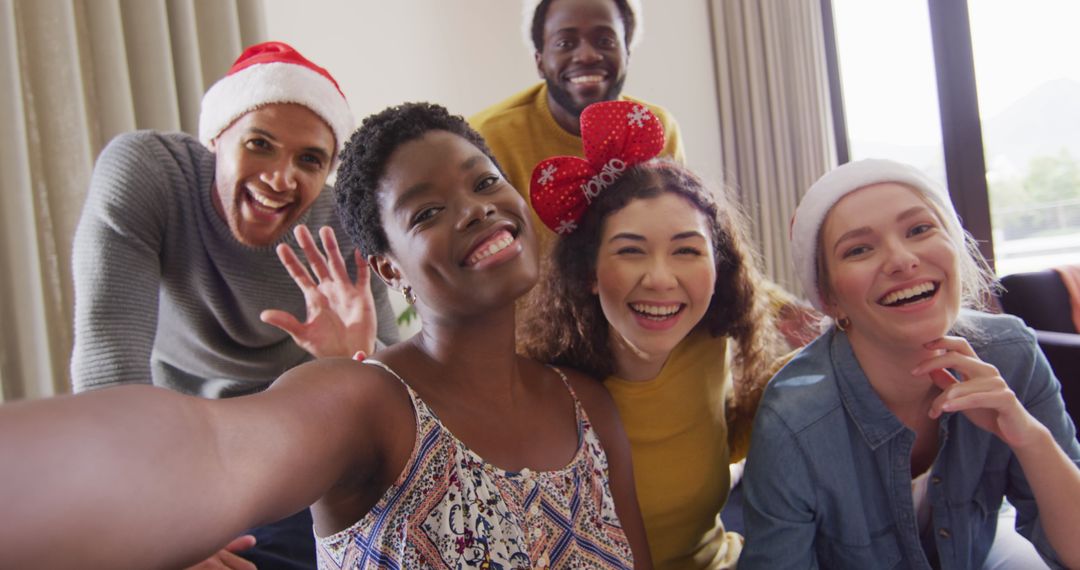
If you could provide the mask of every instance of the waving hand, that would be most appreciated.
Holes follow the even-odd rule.
[[[295,235],[309,263],[310,271],[300,260],[292,248],[285,244],[278,245],[277,252],[280,260],[304,295],[306,306],[306,321],[302,322],[295,316],[285,311],[274,309],[262,311],[261,321],[287,331],[297,344],[316,357],[341,356],[349,357],[359,351],[371,354],[374,350],[377,326],[375,307],[370,287],[368,268],[358,250],[354,251],[357,270],[356,281],[350,279],[333,230],[325,226],[320,229],[320,237],[325,249],[325,255],[320,252],[307,226],[299,225],[295,231]]]

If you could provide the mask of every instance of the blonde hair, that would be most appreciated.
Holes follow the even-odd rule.
[[[894,182],[916,192],[920,198],[931,210],[941,224],[950,240],[957,249],[957,266],[961,306],[976,310],[987,311],[992,308],[992,299],[1000,287],[990,265],[982,254],[977,241],[971,234],[962,228],[959,218],[947,219],[945,213],[934,198],[923,188],[902,182]],[[819,229],[817,239],[816,274],[818,287],[825,299],[831,298],[833,294],[825,261],[824,222]],[[826,212],[825,221],[832,213],[833,207]]]

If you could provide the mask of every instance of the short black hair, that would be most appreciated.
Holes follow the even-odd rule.
[[[498,169],[498,164],[482,137],[460,115],[451,115],[442,105],[420,102],[397,105],[365,118],[342,150],[334,191],[338,214],[347,233],[365,257],[385,253],[389,246],[380,216],[377,192],[379,181],[385,173],[386,164],[393,152],[403,144],[420,138],[432,130],[446,131],[466,139],[486,155]]]
[[[536,52],[543,52],[544,30],[547,13],[552,0],[542,0],[536,5],[531,24],[531,36]],[[626,0],[613,0],[620,13],[625,29],[625,45],[628,49],[632,42],[636,24],[636,16]]]

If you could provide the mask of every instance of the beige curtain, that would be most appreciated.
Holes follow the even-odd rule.
[[[789,222],[800,197],[814,180],[836,164],[825,54],[820,0],[710,0],[721,122],[721,135],[725,183],[737,189],[749,219],[768,277],[792,291],[798,291],[788,240]]]
[[[72,307],[71,244],[95,157],[113,135],[136,129],[182,130],[196,133],[200,97],[209,84],[226,71],[243,46],[263,40],[264,18],[259,0],[0,0],[0,131],[5,141],[0,147],[0,329],[0,399],[34,398],[70,391],[68,364],[72,343]]]

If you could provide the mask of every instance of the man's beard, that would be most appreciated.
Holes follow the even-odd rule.
[[[568,90],[564,89],[557,81],[553,81],[550,77],[545,77],[545,81],[549,92],[552,98],[561,108],[570,113],[578,119],[586,106],[595,102],[616,100],[620,96],[626,77],[624,74],[616,80],[602,97],[583,105],[578,104]]]

